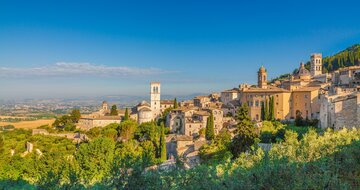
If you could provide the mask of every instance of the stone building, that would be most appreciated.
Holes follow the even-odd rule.
[[[104,127],[112,123],[120,123],[121,121],[121,117],[124,116],[124,110],[117,110],[118,114],[117,116],[110,116],[110,110],[107,102],[103,101],[100,107],[99,111],[91,113],[92,114],[82,114],[77,125],[77,127],[83,130],[88,130],[94,127]]]
[[[207,107],[207,104],[211,103],[210,102],[210,97],[208,96],[196,96],[193,101],[194,101],[194,106],[202,108],[205,107]]]
[[[258,72],[258,86],[240,85],[239,88],[235,88],[221,92],[221,101],[223,102],[222,109],[225,114],[235,115],[237,110],[240,105],[247,104],[249,107],[249,114],[252,120],[257,121],[261,121],[261,114],[262,105],[272,97],[274,98],[274,112],[275,119],[286,120],[294,119],[297,112],[301,112],[304,118],[315,119],[319,119],[320,111],[320,105],[321,101],[319,96],[322,89],[329,89],[330,83],[326,81],[330,75],[324,75],[325,79],[322,78],[322,65],[321,54],[313,54],[311,57],[311,61],[312,73],[305,68],[305,64],[301,63],[297,73],[290,75],[289,80],[283,80],[274,84],[268,84],[267,79],[267,71],[262,65]],[[319,78],[313,78],[312,75]]]
[[[310,60],[310,67],[311,77],[315,77],[315,76],[323,74],[322,73],[322,54],[316,53],[315,53],[311,55]]]
[[[161,86],[160,82],[151,82],[150,85],[150,103],[143,101],[136,106],[131,109],[130,118],[134,119],[135,120],[140,124],[146,122],[154,121],[158,119],[162,114],[165,110],[165,109],[173,107],[174,101],[172,100],[161,100]]]
[[[83,130],[88,130],[95,127],[104,127],[110,124],[115,123],[119,123],[121,122],[121,118],[118,116],[99,116],[97,117],[92,118],[90,117],[83,117],[79,120],[78,127],[79,128]]]
[[[191,136],[199,136],[199,132],[201,129],[205,129],[207,124],[207,120],[212,112],[214,119],[214,130],[217,135],[223,127],[223,111],[218,108],[205,108],[193,107],[189,108],[183,107],[177,109],[171,110],[167,117],[167,121],[166,126],[170,127],[170,132],[172,133]]]
[[[261,66],[258,72],[258,87],[264,89],[268,88],[267,87],[267,72],[265,68],[263,67],[265,66]]]
[[[320,112],[320,127],[325,128],[329,127],[337,130],[343,128],[354,128],[352,127],[360,128],[360,92],[355,92],[351,93],[344,94],[346,93],[331,95],[326,95],[322,97]]]
[[[174,106],[174,100],[161,100],[160,103],[160,111],[162,114],[165,110]]]
[[[302,87],[304,88],[297,89],[293,91],[292,90],[291,107],[290,106],[291,113],[291,117],[294,118],[296,117],[296,112],[300,112],[303,118],[316,119],[320,118],[319,117],[320,111],[320,102],[321,104],[320,97],[320,87]]]
[[[150,102],[152,114],[153,115],[152,118],[156,118],[161,115],[160,103],[161,105],[160,99],[161,93],[160,88],[161,86],[159,82],[151,82],[150,85]]]
[[[341,68],[333,73],[332,76],[332,81],[334,85],[344,87],[348,87],[350,88],[360,86],[360,66],[353,66],[351,67]]]

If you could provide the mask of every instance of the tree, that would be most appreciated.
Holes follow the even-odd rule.
[[[129,120],[129,116],[128,109],[128,108],[125,109],[125,113],[123,121]]]
[[[244,104],[238,108],[236,115],[236,119],[238,123],[238,126],[248,125],[249,122],[251,122],[251,119],[249,115],[249,109],[247,105],[245,104]]]
[[[304,120],[302,116],[302,112],[298,110],[296,112],[295,125],[298,126],[303,126],[304,124]]]
[[[271,121],[275,120],[275,116],[274,103],[274,97],[272,97],[274,96],[270,97],[269,110],[269,120],[271,120]]]
[[[111,108],[110,115],[113,116],[117,116],[118,115],[117,106],[115,105],[114,104]]]
[[[167,159],[166,141],[165,138],[164,126],[162,123],[161,128],[160,143],[160,157],[161,161],[166,161]]]
[[[70,116],[73,122],[74,123],[78,123],[78,122],[81,117],[80,109],[73,109],[71,112]]]
[[[135,131],[137,130],[137,123],[131,120],[126,120],[128,121],[121,122],[118,128],[118,132],[121,138],[126,141],[130,140],[134,138]]]
[[[236,118],[238,123],[237,126],[237,134],[233,139],[230,146],[230,149],[232,153],[235,158],[239,156],[241,152],[246,152],[244,151],[250,150],[250,148],[255,142],[256,138],[260,136],[256,133],[254,125],[251,121],[251,119],[248,114],[248,108],[245,103],[243,106],[239,107]]]
[[[3,153],[4,149],[4,138],[1,134],[0,139],[0,153]]]
[[[265,120],[268,120],[269,118],[269,111],[268,106],[269,108],[268,99],[265,100],[264,111],[264,116]]]
[[[208,116],[207,121],[205,135],[207,140],[213,140],[215,136],[214,127],[214,119],[213,114],[211,111],[209,118]]]
[[[78,150],[75,155],[78,164],[80,169],[80,175],[81,179],[85,180],[86,183],[91,184],[97,181],[102,180],[105,175],[110,172],[111,164],[113,163],[114,155],[115,143],[111,139],[107,138],[98,138],[88,143],[81,144]]]
[[[175,97],[174,102],[173,108],[175,109],[179,108],[178,107],[177,99]]]
[[[265,113],[266,109],[265,111],[265,104],[263,101],[261,104],[261,120],[264,121],[266,120]]]

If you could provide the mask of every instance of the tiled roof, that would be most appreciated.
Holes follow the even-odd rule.
[[[305,87],[298,89],[294,90],[294,92],[306,92],[315,91],[320,89],[320,87]]]
[[[174,104],[174,100],[162,100],[161,99],[160,104]]]
[[[266,88],[252,87],[243,89],[243,92],[246,92],[244,93],[249,92],[289,92],[288,90],[281,88],[280,88],[273,86],[268,86],[268,88]]]

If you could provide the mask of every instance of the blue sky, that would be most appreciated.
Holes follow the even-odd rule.
[[[256,71],[262,64],[267,68],[270,77],[289,72],[298,66],[301,61],[307,61],[311,53],[318,52],[325,56],[333,54],[353,44],[360,42],[360,26],[358,10],[360,3],[356,1],[331,2],[327,1],[262,1],[258,0],[246,1],[189,1],[185,0],[149,1],[66,1],[30,1],[2,0],[0,4],[0,99],[24,98],[67,97],[109,95],[148,95],[148,83],[153,80],[162,82],[162,93],[169,95],[182,95],[194,93],[211,93],[234,87],[243,82],[256,83]]]

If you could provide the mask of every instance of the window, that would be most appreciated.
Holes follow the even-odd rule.
[[[259,107],[259,101],[256,101],[255,104],[256,107]]]
[[[305,99],[308,99],[308,95],[305,95]]]

